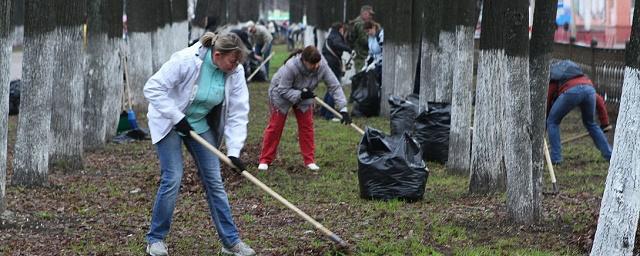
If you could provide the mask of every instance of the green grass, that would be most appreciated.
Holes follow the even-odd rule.
[[[593,213],[597,211],[607,172],[608,163],[602,160],[592,143],[587,138],[564,147],[565,163],[555,168],[562,195],[555,197],[544,197],[545,213],[543,222],[535,228],[521,227],[511,224],[506,217],[504,193],[486,197],[467,195],[468,177],[446,175],[443,164],[427,163],[430,172],[424,200],[412,203],[396,200],[383,201],[365,200],[359,197],[356,150],[361,136],[351,128],[318,118],[314,120],[317,164],[323,169],[316,173],[304,169],[296,138],[297,130],[295,118],[291,114],[284,129],[277,159],[267,172],[257,172],[256,167],[264,129],[268,119],[267,83],[250,83],[251,108],[248,138],[242,158],[249,163],[249,171],[268,186],[351,244],[355,255],[573,255],[584,254],[583,244],[577,243],[575,238],[586,235],[595,222]],[[159,172],[154,148],[149,141],[125,144],[109,144],[103,149],[87,154],[87,166],[82,174],[51,174],[51,187],[36,189],[8,187],[9,208],[25,216],[33,216],[48,226],[47,239],[34,244],[32,240],[42,236],[44,231],[0,227],[0,254],[36,254],[38,246],[55,246],[61,254],[101,254],[143,255],[151,209],[156,192]],[[226,172],[226,185],[234,215],[243,239],[263,255],[343,255],[341,251],[311,225],[248,181]],[[201,186],[189,157],[187,165],[171,231],[166,239],[173,255],[197,255],[218,253],[221,246],[214,231]],[[563,138],[585,131],[579,123],[579,115],[572,113],[562,122]],[[383,117],[353,119],[361,127],[369,126],[389,132],[389,121]],[[271,63],[272,75],[288,55],[284,46],[273,47],[276,54]],[[10,134],[15,131],[15,119],[10,119]],[[550,190],[548,175],[545,170],[545,189]],[[324,95],[325,87],[321,85],[315,94]],[[144,113],[139,113],[139,123],[145,124]],[[57,221],[63,221],[63,230],[56,229]],[[44,202],[39,204],[24,203],[31,201]]]

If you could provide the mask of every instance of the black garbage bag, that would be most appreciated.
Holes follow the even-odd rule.
[[[353,103],[352,114],[354,116],[363,116],[365,117],[378,116],[380,111],[380,104],[381,94],[380,83],[378,79],[378,74],[374,69],[367,72],[363,71],[356,74],[351,78],[352,82],[352,90],[350,98]]]
[[[419,142],[423,153],[423,157],[425,161],[432,161],[444,163],[448,160],[449,138],[451,118],[451,107],[449,103],[438,103],[428,102],[428,111],[423,111],[415,120],[415,129],[413,135],[415,139]]]
[[[375,129],[367,128],[358,148],[358,176],[360,191],[360,197],[368,199],[380,199],[387,200],[396,198],[413,201],[422,199],[425,191],[426,182],[428,177],[428,171],[422,158],[422,154],[419,145],[406,132],[403,136],[391,137],[386,135],[380,131]]]
[[[21,80],[15,80],[10,82],[10,86],[9,105],[9,115],[16,115],[19,113],[20,97]]]
[[[261,63],[262,62],[253,57],[249,57],[247,61],[248,63],[248,68],[245,68],[245,78],[248,78],[260,65]],[[251,80],[251,81],[262,82],[267,81],[266,71],[266,67],[262,66],[258,72]]]
[[[390,116],[391,136],[399,136],[406,132],[412,132],[414,129],[414,120],[418,113],[418,100],[417,95],[412,94],[403,99],[397,96],[392,96],[389,98],[390,110]]]

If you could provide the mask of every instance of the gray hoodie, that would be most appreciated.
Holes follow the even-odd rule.
[[[300,95],[303,88],[313,91],[317,86],[320,80],[324,81],[328,88],[328,92],[332,95],[336,103],[336,108],[342,112],[347,110],[346,107],[347,103],[345,95],[338,80],[332,72],[324,58],[321,59],[321,63],[319,68],[316,72],[312,72],[307,69],[302,62],[300,53],[287,61],[277,72],[272,79],[269,89],[269,97],[271,105],[277,108],[281,113],[286,114],[292,105],[303,112],[313,105],[314,99],[301,100]]]

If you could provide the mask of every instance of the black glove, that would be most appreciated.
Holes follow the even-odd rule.
[[[185,116],[174,126],[175,130],[181,133],[186,136],[190,134],[190,130],[191,132],[193,129],[188,122],[186,116]]]
[[[307,99],[314,98],[316,96],[312,91],[305,89],[303,89],[300,95],[301,99]]]
[[[228,158],[230,159],[233,164],[234,165],[238,168],[237,169],[233,169],[239,173],[247,169],[244,163],[238,158],[233,156],[229,156]]]
[[[344,111],[339,113],[342,115],[341,123],[347,125],[351,124],[352,122],[352,120],[349,114],[347,113],[349,112]]]
[[[610,129],[605,129],[611,125],[607,124],[602,124],[604,125],[600,125],[600,127],[603,132],[603,133],[607,133]]]

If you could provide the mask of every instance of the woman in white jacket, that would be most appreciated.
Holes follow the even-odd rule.
[[[222,34],[206,33],[199,42],[190,47],[175,53],[147,82],[144,87],[144,94],[149,103],[148,112],[149,126],[153,144],[155,144],[161,170],[161,180],[153,208],[150,229],[147,235],[147,253],[151,255],[168,255],[167,248],[163,241],[170,227],[183,172],[182,146],[183,142],[194,159],[202,182],[205,189],[212,220],[223,246],[221,253],[235,255],[255,255],[254,251],[240,240],[238,231],[233,220],[227,195],[224,189],[220,173],[220,163],[217,157],[189,136],[190,131],[194,131],[214,146],[219,146],[224,136],[228,156],[237,167],[244,169],[244,164],[238,157],[246,139],[249,107],[249,98],[242,65],[238,65],[246,57],[247,49],[235,34]]]

